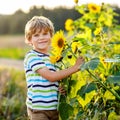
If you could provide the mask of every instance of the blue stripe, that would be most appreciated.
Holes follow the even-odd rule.
[[[35,58],[31,58],[29,62],[32,63],[30,62],[37,61],[41,61],[43,59],[37,58],[33,57]]]
[[[50,82],[48,80],[44,80],[36,79],[30,79],[26,81],[29,82]]]
[[[46,98],[57,97],[57,94],[53,94],[53,95],[44,96],[42,95],[37,95],[31,97],[33,98]]]
[[[51,64],[50,63],[46,63],[47,66],[51,66]]]
[[[50,63],[46,63],[46,65],[50,67],[54,67],[55,66]]]
[[[27,94],[32,97],[32,93],[28,92]]]

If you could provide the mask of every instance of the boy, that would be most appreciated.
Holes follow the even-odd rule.
[[[33,49],[28,52],[25,57],[24,62],[24,66],[26,75],[27,89],[27,98],[26,102],[28,115],[30,119],[31,120],[57,120],[59,119],[58,110],[57,112],[58,97],[57,99],[58,93],[58,81],[78,71],[79,71],[79,67],[84,61],[85,60],[81,57],[78,58],[74,66],[70,67],[70,68],[58,71],[56,71],[55,66],[50,63],[49,56],[49,50],[51,42],[51,38],[52,38],[54,32],[54,28],[52,22],[47,18],[43,16],[35,16],[30,20],[28,21],[25,27],[25,42],[30,45],[31,45]]]

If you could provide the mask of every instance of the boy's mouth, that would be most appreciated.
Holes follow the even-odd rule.
[[[49,41],[44,40],[46,41],[41,41],[37,42],[40,44],[41,43],[47,43]]]

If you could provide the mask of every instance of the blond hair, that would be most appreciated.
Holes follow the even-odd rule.
[[[25,43],[29,43],[29,41],[34,33],[36,33],[36,32],[39,28],[39,32],[41,32],[42,29],[43,31],[43,29],[48,32],[50,32],[51,38],[53,36],[54,32],[54,27],[52,22],[47,18],[43,16],[34,16],[33,18],[29,20],[25,26]]]

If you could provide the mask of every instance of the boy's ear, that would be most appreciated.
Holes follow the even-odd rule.
[[[31,46],[32,46],[32,44],[31,40],[25,39],[25,43]]]

